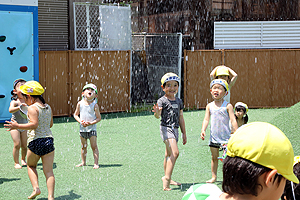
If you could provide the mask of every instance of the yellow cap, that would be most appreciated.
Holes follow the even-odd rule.
[[[293,172],[294,154],[292,146],[289,140],[282,131],[273,125],[265,122],[252,122],[241,127],[233,134],[229,140],[227,147],[227,156],[232,157],[238,157],[246,159],[271,169],[276,169],[278,173],[287,179],[295,183],[299,183],[298,179]]]
[[[226,66],[222,65],[220,67],[219,65],[216,71],[216,76],[223,76],[221,75],[229,76],[229,71]]]
[[[210,84],[210,88],[214,87],[213,86],[213,85],[218,84],[222,85],[225,89],[227,92],[229,88],[228,85],[228,84],[225,80],[221,79],[215,79],[213,80],[212,80]]]
[[[44,89],[39,82],[35,81],[29,81],[24,84],[25,85],[20,86],[20,89],[23,94],[34,95],[40,95],[44,93]]]
[[[161,83],[162,85],[167,82],[173,80],[177,81],[179,84],[180,80],[180,79],[178,75],[174,73],[170,72],[168,73],[166,73],[161,79]]]

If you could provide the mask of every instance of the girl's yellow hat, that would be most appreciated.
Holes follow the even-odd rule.
[[[218,67],[216,72],[216,76],[223,76],[221,75],[229,76],[229,71],[226,66],[221,65],[221,66]]]
[[[25,85],[20,86],[20,89],[23,94],[32,95],[40,95],[44,93],[44,89],[39,82],[35,81],[29,81],[24,84]]]

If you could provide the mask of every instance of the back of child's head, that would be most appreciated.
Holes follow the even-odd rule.
[[[272,170],[272,169],[265,167],[261,165],[239,157],[231,157],[227,156],[224,161],[223,168],[223,180],[222,187],[223,191],[230,195],[239,194],[245,194],[257,196],[261,188],[258,180],[261,175]],[[279,184],[283,176],[277,176],[278,180],[278,184]]]
[[[246,125],[249,119],[247,114],[248,110],[248,108],[247,104],[241,102],[237,102],[234,107],[235,110],[237,111],[241,110],[245,113],[244,114],[243,118],[245,123]],[[235,116],[237,120],[237,116],[235,114]]]
[[[211,88],[216,84],[222,85],[224,87],[225,91],[228,91],[229,87],[228,88],[228,84],[225,80],[221,79],[215,79],[213,80],[212,80],[210,84],[210,88]]]
[[[276,176],[277,183],[279,184],[282,176],[287,179],[296,183],[300,182],[293,172],[293,166],[294,154],[292,146],[287,137],[275,126],[265,122],[253,122],[239,128],[230,138],[227,147],[227,156],[224,161],[223,170],[223,182],[222,187],[224,191],[229,194],[250,194],[256,196],[264,188],[259,184],[258,179],[263,173],[276,169],[279,175]]]
[[[286,181],[286,185],[284,191],[284,192],[281,198],[283,200],[296,200],[300,199],[300,184],[296,184],[288,180]],[[296,156],[294,159],[294,164],[293,171],[295,175],[296,175],[299,180],[300,178],[300,156]]]
[[[180,81],[180,78],[177,74],[170,72],[168,73],[166,73],[161,79],[161,83],[164,88],[166,84],[166,83],[173,80],[178,82],[179,85]]]

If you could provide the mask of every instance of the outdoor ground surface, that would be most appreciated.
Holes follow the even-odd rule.
[[[182,139],[178,143],[180,154],[174,169],[172,179],[182,183],[182,186],[172,186],[172,191],[162,191],[163,161],[165,148],[159,134],[159,122],[150,112],[132,113],[102,114],[102,121],[98,123],[98,146],[100,154],[100,168],[95,170],[93,166],[92,150],[88,146],[87,161],[88,166],[78,168],[74,167],[81,162],[80,153],[79,124],[72,118],[55,118],[55,123],[52,130],[54,136],[55,149],[54,172],[56,180],[55,191],[55,199],[61,200],[66,199],[153,199],[158,200],[163,199],[180,200],[190,186],[197,183],[203,183],[211,177],[210,164],[210,153],[208,145],[209,135],[208,129],[205,141],[200,140],[200,132],[205,110],[184,112],[188,141],[186,145],[182,145]],[[13,167],[12,149],[13,145],[10,134],[0,123],[0,154],[1,158],[0,167],[0,199],[25,199],[33,192],[27,173],[27,167],[18,170]],[[300,154],[299,144],[300,140],[299,133],[299,127],[300,105],[297,104],[290,108],[272,109],[249,109],[249,122],[258,121],[264,121],[276,125],[286,133],[294,148],[295,154]],[[36,199],[47,199],[47,190],[40,160],[38,167],[40,189],[42,193]],[[222,163],[219,162],[217,186],[221,187],[222,182]]]

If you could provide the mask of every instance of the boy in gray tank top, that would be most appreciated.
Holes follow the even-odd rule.
[[[219,149],[223,143],[224,144],[228,143],[228,141],[231,135],[231,131],[229,125],[230,121],[232,125],[232,133],[238,128],[236,120],[234,114],[233,107],[231,104],[224,100],[224,96],[228,93],[228,84],[225,80],[221,79],[216,79],[210,82],[210,90],[212,97],[215,100],[206,106],[205,116],[202,125],[201,135],[201,139],[204,140],[206,135],[205,132],[208,126],[210,120],[211,118],[210,138],[210,142],[209,144],[211,152],[212,157],[211,168],[212,174],[212,178],[205,182],[210,183],[214,183],[217,178],[217,174],[219,151]]]

